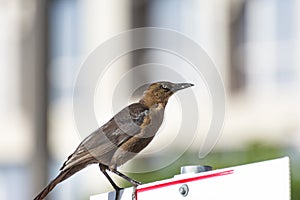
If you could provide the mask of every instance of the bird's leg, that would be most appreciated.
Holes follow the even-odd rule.
[[[136,196],[136,189],[138,185],[141,185],[141,183],[123,174],[115,169],[111,168],[109,168],[107,169],[114,173],[128,181],[133,185],[132,200],[136,200],[137,199]]]
[[[124,189],[122,188],[121,188],[115,184],[115,183],[112,179],[107,173],[106,171],[108,168],[107,166],[100,164],[99,165],[100,171],[103,173],[108,180],[115,190],[116,194],[115,196],[115,200],[118,200],[120,197],[119,198],[120,194],[120,190]]]
[[[138,185],[141,185],[141,183],[123,174],[115,169],[108,169],[111,171],[121,177],[128,181],[133,185],[132,200],[136,200],[137,199],[136,194],[136,189]]]
[[[126,180],[136,187],[136,186],[141,185],[141,182],[139,182],[123,174],[115,169],[109,168],[108,168],[110,171],[125,179]]]
[[[110,183],[116,191],[119,190],[123,189],[119,187],[114,183],[114,182],[110,176],[108,175],[106,171],[108,168],[107,166],[100,164],[99,163],[99,167],[101,171],[109,181]]]

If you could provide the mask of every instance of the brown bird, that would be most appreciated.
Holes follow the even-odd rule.
[[[117,186],[107,173],[108,170],[127,180],[136,187],[142,183],[136,181],[125,175],[117,171],[117,167],[125,163],[146,147],[152,140],[162,123],[164,115],[164,111],[169,98],[177,91],[193,86],[193,84],[187,83],[179,83],[177,84],[163,81],[154,83],[149,86],[138,103],[134,103],[125,108],[115,115],[112,119],[92,133],[80,143],[76,150],[71,154],[60,169],[59,175],[46,186],[33,200],[43,200],[49,192],[59,183],[63,181],[82,169],[91,164],[99,164],[100,170],[106,177],[117,192],[115,197],[118,198],[118,193],[121,188]]]

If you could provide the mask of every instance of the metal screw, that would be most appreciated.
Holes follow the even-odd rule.
[[[184,197],[188,195],[189,190],[188,185],[184,184],[181,186],[180,185],[179,192],[183,197]]]
[[[212,167],[211,166],[201,165],[195,165],[193,166],[182,166],[181,169],[181,174],[194,173],[198,173],[210,171],[212,170]]]

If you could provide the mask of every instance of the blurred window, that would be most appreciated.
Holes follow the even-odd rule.
[[[245,88],[249,92],[260,93],[265,91],[274,92],[279,92],[285,89],[295,88],[297,83],[296,81],[299,77],[296,60],[297,61],[295,44],[299,39],[295,28],[298,22],[295,13],[296,1],[292,0],[283,1],[279,0],[248,0],[233,13],[239,13],[233,16],[233,29],[231,37],[232,53],[232,65],[231,69],[232,83],[232,88]],[[240,35],[237,36],[237,31]]]

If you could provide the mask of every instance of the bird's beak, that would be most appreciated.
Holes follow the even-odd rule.
[[[189,87],[194,86],[194,84],[188,83],[177,83],[179,84],[174,84],[171,89],[172,92],[176,92],[176,91],[184,89]]]

